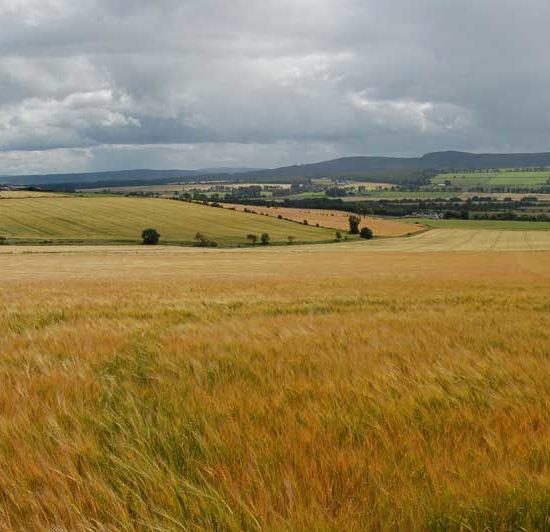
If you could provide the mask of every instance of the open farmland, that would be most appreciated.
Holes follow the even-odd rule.
[[[0,190],[0,199],[22,199],[27,198],[62,197],[66,194],[58,193],[37,191],[15,190]]]
[[[297,267],[296,261],[303,261],[303,254],[308,255],[312,253],[336,257],[346,254],[362,254],[380,252],[399,252],[414,253],[437,252],[490,251],[550,251],[550,231],[471,230],[455,229],[438,229],[424,232],[408,237],[400,237],[367,241],[354,241],[317,245],[304,245],[290,249],[275,247],[256,249],[254,255],[242,255],[239,249],[226,249],[221,256],[217,250],[200,250],[200,253],[209,253],[211,260],[216,261],[223,259],[229,261],[247,260],[251,257],[256,258],[258,253],[271,255],[284,252],[291,268]],[[46,246],[0,246],[0,255],[23,255],[38,253],[59,256],[59,267],[61,272],[70,255],[82,255],[102,257],[106,254],[111,255],[131,256],[138,255],[143,257],[164,256],[180,253],[189,267],[188,258],[195,261],[198,250],[194,248],[163,246],[150,247],[122,246],[101,246],[92,251],[89,246]],[[243,269],[248,265],[244,262]]]
[[[525,231],[454,229],[436,229],[408,238],[386,239],[368,242],[369,249],[377,251],[420,252],[480,251],[513,251],[550,250],[550,231]]]
[[[305,226],[276,219],[184,202],[163,199],[112,197],[47,197],[0,200],[0,236],[7,237],[9,242],[27,243],[62,242],[105,243],[135,243],[139,241],[142,230],[147,227],[153,227],[160,231],[162,242],[191,243],[198,231],[222,245],[236,245],[246,243],[246,235],[250,233],[260,234],[267,231],[273,242],[286,242],[290,234],[298,241],[320,241],[334,239],[334,231]]]
[[[137,192],[152,193],[157,193],[165,195],[171,195],[175,192],[179,193],[193,191],[209,191],[216,187],[222,187],[231,190],[246,187],[256,186],[267,187],[271,186],[283,189],[290,189],[290,184],[279,183],[272,185],[265,183],[247,183],[218,181],[209,181],[207,182],[185,183],[174,183],[147,185],[139,185],[115,186],[81,189],[82,192],[91,193],[96,193],[108,191],[114,193],[120,194]]]
[[[348,219],[353,213],[336,210],[312,209],[291,208],[283,207],[268,207],[253,205],[238,205],[226,204],[227,207],[234,207],[240,211],[248,209],[260,214],[264,214],[273,217],[278,217],[278,216],[298,222],[302,222],[306,219],[309,226],[318,224],[322,227],[338,229],[346,232],[349,228],[349,223]],[[385,236],[389,237],[400,236],[418,232],[424,229],[421,225],[412,223],[405,222],[400,220],[367,216],[362,216],[360,227],[367,226],[373,230],[375,236]]]
[[[453,186],[467,189],[471,187],[501,187],[505,186],[520,187],[535,187],[548,184],[550,179],[550,170],[532,171],[523,171],[504,170],[497,172],[481,172],[459,173],[448,173],[440,174],[432,179],[432,183],[437,184],[444,183],[448,180]]]
[[[0,292],[0,468],[0,528],[22,530],[501,530],[544,530],[548,519],[550,472],[550,252],[371,253],[370,242],[258,250],[201,250],[189,248],[73,248],[75,253],[59,253],[43,247],[37,253],[1,252],[0,265],[4,278]],[[415,241],[438,231],[392,241]]]

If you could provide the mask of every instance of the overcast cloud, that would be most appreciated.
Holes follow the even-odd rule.
[[[550,151],[550,2],[544,0],[224,0],[0,0],[0,174],[137,168],[191,168],[221,166],[271,166],[314,161],[349,155],[416,155],[443,148],[475,151]]]

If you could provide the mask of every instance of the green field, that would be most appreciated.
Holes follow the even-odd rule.
[[[491,188],[492,187],[538,187],[549,183],[550,177],[550,171],[546,170],[542,171],[517,171],[505,170],[507,171],[491,172],[449,173],[439,174],[432,179],[432,184],[439,184],[448,181],[454,186],[466,189],[479,186]]]
[[[87,243],[138,243],[143,228],[155,227],[161,233],[161,243],[191,243],[198,231],[221,245],[229,246],[247,243],[246,235],[252,233],[259,235],[265,232],[270,235],[272,243],[286,242],[289,236],[293,236],[296,242],[311,242],[334,239],[334,231],[258,215],[165,199],[113,197],[45,197],[0,200],[0,236],[7,238],[8,243],[80,242]]]
[[[521,231],[544,230],[550,230],[550,222],[520,221],[494,220],[472,220],[450,219],[438,219],[436,220],[428,218],[407,218],[407,221],[413,222],[417,222],[425,226],[432,228],[453,228],[468,229],[515,230]]]

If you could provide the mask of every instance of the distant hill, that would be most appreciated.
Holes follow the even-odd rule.
[[[240,178],[262,180],[288,178],[353,177],[374,177],[378,175],[382,178],[388,178],[394,173],[397,177],[409,175],[418,175],[425,171],[486,169],[497,168],[511,168],[546,167],[550,166],[550,152],[544,153],[520,154],[476,154],[454,151],[429,153],[417,158],[378,157],[361,156],[341,158],[317,163],[291,166],[257,172],[251,172],[239,175]]]
[[[210,168],[195,170],[148,170],[144,169],[103,172],[61,174],[5,176],[0,178],[0,184],[47,186],[63,184],[77,188],[155,183],[163,184],[173,181],[189,181],[198,179],[219,180],[234,180],[260,182],[296,182],[323,177],[367,179],[401,183],[411,182],[425,179],[427,175],[447,170],[466,170],[500,168],[517,168],[550,167],[550,153],[478,154],[455,151],[427,153],[420,157],[403,158],[362,156],[342,158],[310,164],[296,165],[272,169],[223,168]]]
[[[0,184],[21,185],[80,184],[118,184],[122,183],[135,184],[147,182],[153,182],[160,183],[177,180],[186,181],[197,179],[203,176],[215,178],[230,176],[237,173],[244,173],[259,170],[251,168],[208,168],[196,170],[159,170],[143,169],[112,171],[57,174],[0,176]]]

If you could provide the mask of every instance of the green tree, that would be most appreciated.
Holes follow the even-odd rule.
[[[294,240],[295,242],[295,237],[290,235],[288,237],[288,243],[289,245],[293,244]]]
[[[261,241],[262,245],[268,245],[270,241],[270,237],[268,233],[262,233],[261,237]]]
[[[367,239],[372,239],[374,235],[372,230],[371,229],[367,227],[363,227],[360,231],[360,238]]]
[[[258,239],[257,235],[253,234],[248,234],[246,238],[251,241],[252,245],[255,245]]]
[[[349,234],[359,234],[359,227],[360,221],[361,221],[359,217],[354,215],[350,215],[348,219],[350,229],[349,230]]]
[[[152,228],[147,228],[142,231],[142,243],[145,245],[154,245],[158,244],[160,237],[160,235],[156,229]]]

